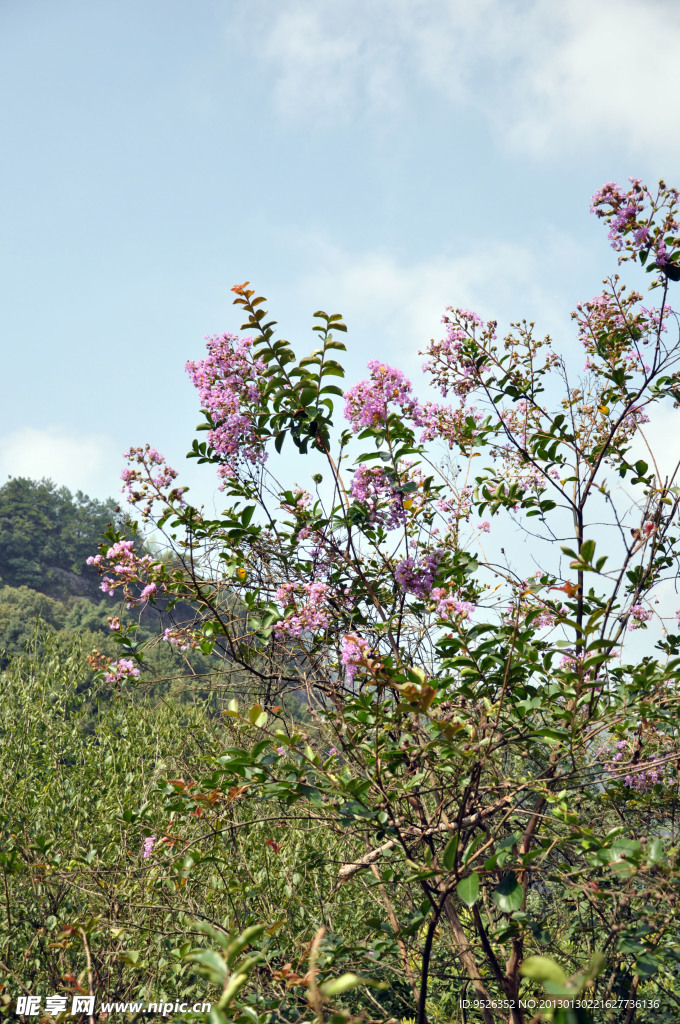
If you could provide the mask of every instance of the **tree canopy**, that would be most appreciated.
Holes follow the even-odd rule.
[[[116,521],[116,507],[113,500],[102,502],[90,498],[79,491],[74,495],[65,487],[58,488],[51,480],[35,481],[21,477],[9,479],[0,489],[0,583],[13,587],[26,586],[54,597],[72,596],[96,596],[98,589],[96,575],[86,564],[86,559],[99,542],[108,525]]]

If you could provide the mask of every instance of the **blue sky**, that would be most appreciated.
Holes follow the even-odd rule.
[[[197,400],[183,370],[185,359],[201,357],[204,335],[239,329],[230,286],[248,279],[267,297],[283,334],[303,348],[312,348],[311,313],[318,308],[344,313],[349,329],[348,382],[361,378],[367,359],[380,356],[418,379],[421,349],[437,330],[445,305],[467,306],[500,320],[533,319],[565,349],[574,344],[568,315],[576,302],[598,293],[602,277],[616,267],[602,227],[588,212],[590,195],[602,182],[636,176],[680,185],[677,97],[680,93],[680,6],[672,0],[566,0],[562,4],[503,0],[333,0],[253,0],[239,4],[222,0],[5,0],[0,6],[0,65],[4,158],[0,165],[2,196],[0,475],[44,476],[99,497],[118,494],[123,449],[148,441],[164,452],[201,501],[213,495],[211,472],[183,462],[199,418]]]

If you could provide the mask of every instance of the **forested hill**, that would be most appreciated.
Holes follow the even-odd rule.
[[[96,553],[104,532],[116,516],[115,500],[102,502],[91,499],[79,491],[74,495],[65,487],[58,488],[49,480],[34,481],[23,477],[9,479],[0,489],[0,586],[25,587],[63,602],[75,597],[84,597],[98,601],[101,597],[97,572],[86,564],[87,557]]]
[[[21,653],[34,631],[37,619],[58,631],[78,632],[93,646],[110,648],[108,616],[115,614],[114,601],[103,597],[97,571],[85,563],[89,555],[96,554],[108,525],[119,517],[114,499],[103,502],[91,499],[79,491],[74,494],[46,479],[39,481],[18,477],[9,479],[0,489],[0,667],[4,667],[11,655]]]
[[[95,648],[112,657],[117,653],[110,635],[109,619],[113,614],[138,624],[137,640],[147,640],[174,623],[176,616],[192,617],[192,609],[180,604],[171,617],[160,608],[148,603],[130,613],[116,599],[102,595],[98,573],[85,560],[97,553],[109,524],[123,521],[124,517],[113,499],[102,502],[90,498],[79,491],[74,494],[65,487],[58,488],[51,480],[36,481],[19,477],[9,479],[0,489],[0,668],[6,667],[12,656],[22,653],[35,631],[37,619],[58,632],[78,633],[86,647]],[[172,671],[179,656],[169,645],[162,645],[149,656],[149,664],[161,673]],[[205,664],[200,655],[192,653],[191,664],[205,669]]]

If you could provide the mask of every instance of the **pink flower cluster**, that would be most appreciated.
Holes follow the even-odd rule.
[[[394,483],[382,467],[372,467],[362,464],[355,470],[350,489],[352,496],[367,507],[371,521],[375,524],[385,526],[390,529],[404,525],[407,517],[400,492],[395,489]]]
[[[450,594],[445,588],[436,587],[431,590],[430,597],[435,603],[436,612],[439,617],[446,620],[452,619],[456,619],[460,620],[468,618],[475,608],[474,604],[466,601],[460,601]]]
[[[400,562],[395,569],[395,580],[404,591],[413,594],[417,597],[423,599],[430,595],[433,588],[437,570],[442,558],[442,551],[438,549],[428,552],[418,560],[410,556]]]
[[[287,583],[280,586],[275,593],[275,598],[284,610],[292,608],[293,612],[275,625],[275,633],[280,638],[286,636],[298,637],[307,632],[313,632],[326,629],[330,623],[329,611],[326,601],[330,589],[327,584],[319,583],[303,584],[301,594],[299,585]]]
[[[131,585],[148,577],[154,563],[151,555],[139,556],[134,549],[134,541],[117,541],[103,554],[88,557],[86,563],[97,567],[100,573],[107,572],[115,574],[116,578],[104,574],[100,588],[103,592],[113,595],[117,587],[121,587],[129,608],[142,603],[159,592],[158,583],[151,581],[145,586],[138,598],[134,593]]]
[[[632,233],[636,244],[641,248],[649,243],[650,235],[648,225],[638,223],[645,206],[646,195],[640,188],[636,187],[626,192],[615,182],[608,182],[595,192],[591,201],[591,212],[600,218],[606,219],[610,227],[608,235],[614,249],[620,251],[624,246],[624,235]],[[629,179],[639,186],[638,179]]]
[[[123,484],[122,490],[129,502],[134,505],[145,503],[142,513],[142,518],[147,519],[150,515],[154,502],[160,500],[164,504],[177,502],[180,508],[184,507],[183,495],[187,487],[170,488],[178,473],[171,467],[165,464],[164,456],[147,444],[143,447],[132,447],[123,455],[131,465],[120,473]]]
[[[441,498],[436,501],[435,506],[439,512],[446,516],[449,529],[454,529],[458,521],[469,519],[471,512],[473,493],[473,488],[466,485],[449,498]]]
[[[678,211],[679,193],[674,189],[668,189],[661,180],[655,197],[638,178],[630,178],[631,186],[627,191],[614,182],[608,182],[595,193],[592,199],[591,212],[609,224],[609,238],[614,249],[620,252],[624,250],[631,254],[620,259],[634,258],[638,252],[652,250],[654,261],[662,268],[671,260],[666,245],[668,237],[679,230]],[[675,237],[674,244],[679,242]]]
[[[447,307],[447,311],[441,320],[446,326],[445,338],[437,341],[432,340],[425,353],[431,358],[423,365],[423,370],[432,374],[444,397],[451,391],[463,399],[479,385],[479,371],[475,363],[475,356],[479,355],[478,346],[481,342],[492,343],[495,338],[496,323],[492,321],[485,326],[483,320],[473,311]]]
[[[612,368],[622,364],[627,371],[650,371],[642,356],[642,347],[655,340],[660,332],[667,330],[665,322],[672,311],[668,305],[662,311],[638,305],[643,297],[635,291],[625,292],[613,289],[577,305],[572,317],[577,321],[579,338],[588,355],[585,370],[597,370],[597,364],[593,359],[605,360]]]
[[[190,631],[183,629],[176,629],[166,628],[162,636],[162,640],[176,647],[183,652],[199,646],[194,636]]]
[[[532,624],[536,629],[547,628],[552,628],[555,623],[555,615],[550,611],[546,610],[542,610],[538,616],[532,620]]]
[[[144,839],[143,846],[142,855],[143,859],[149,858],[152,852],[156,842],[156,835],[150,836]]]
[[[476,427],[483,421],[483,415],[473,406],[467,407],[463,403],[457,408],[429,402],[419,408],[416,420],[417,424],[422,427],[421,442],[441,439],[447,442],[449,447],[468,444],[474,439],[474,429],[467,421],[472,419]]]
[[[137,678],[140,674],[140,670],[135,664],[132,659],[120,659],[110,665],[109,671],[105,673],[105,680],[110,683],[119,683],[128,678]]]
[[[378,360],[373,360],[368,363],[371,379],[359,382],[345,393],[345,416],[356,431],[385,424],[390,413],[390,406],[396,406],[403,418],[413,418],[418,409],[418,401],[411,395],[412,386],[402,372],[385,364]]]
[[[343,636],[341,644],[341,663],[346,669],[346,673],[347,681],[352,685],[358,668],[370,657],[371,651],[370,646],[366,640],[353,634]]]
[[[630,610],[630,617],[628,629],[631,630],[639,629],[648,621],[653,618],[653,612],[649,609],[645,609],[641,604],[636,604]]]
[[[265,462],[266,455],[254,424],[255,409],[259,402],[265,379],[265,363],[252,355],[253,338],[248,337],[241,339],[231,333],[207,338],[208,356],[203,360],[186,362],[186,369],[193,383],[198,389],[202,406],[209,411],[215,426],[207,435],[212,449],[224,460],[217,473],[225,479],[234,476],[242,462],[254,464]]]

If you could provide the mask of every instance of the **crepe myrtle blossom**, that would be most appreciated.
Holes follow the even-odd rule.
[[[642,628],[646,622],[653,618],[653,612],[649,609],[645,609],[641,604],[636,604],[630,608],[630,616],[628,629],[631,630]]]
[[[431,402],[427,403],[418,410],[416,423],[423,428],[420,438],[421,443],[426,441],[439,440],[445,441],[449,447],[469,445],[475,438],[476,432],[484,417],[474,406],[466,406],[464,402],[458,407],[446,406]]]
[[[445,588],[435,587],[430,592],[430,599],[435,602],[435,609],[439,618],[448,620],[453,619],[462,620],[468,618],[475,608],[474,604],[466,601],[462,601],[449,594]]]
[[[405,525],[407,516],[400,491],[395,487],[394,478],[388,475],[383,467],[372,467],[362,464],[355,470],[350,487],[351,496],[366,506],[371,524],[392,529]]]
[[[285,636],[298,637],[307,632],[313,632],[327,629],[330,623],[329,609],[326,603],[330,588],[324,583],[303,584],[302,588],[292,583],[285,583],[275,590],[275,599],[283,609],[293,608],[293,613],[278,622],[274,628],[276,635],[280,638]]]
[[[343,637],[341,643],[341,664],[345,667],[347,680],[352,685],[358,668],[367,662],[371,654],[371,649],[369,643],[364,639],[354,634],[350,634]]]
[[[118,684],[126,679],[135,678],[139,677],[140,673],[140,669],[135,664],[132,659],[126,659],[122,658],[110,665],[109,671],[105,673],[105,682]]]
[[[659,333],[667,330],[666,321],[673,311],[667,304],[662,311],[654,307],[650,308],[641,305],[642,295],[636,291],[624,292],[614,280],[611,289],[576,306],[571,318],[577,321],[578,337],[587,353],[586,370],[597,370],[599,362],[605,361],[612,368],[622,365],[626,370],[650,372],[643,358],[642,351],[645,346],[656,341]]]
[[[480,377],[475,361],[479,354],[479,343],[492,343],[495,338],[496,322],[492,320],[487,324],[473,311],[448,307],[441,321],[446,327],[445,338],[438,340],[431,340],[424,354],[430,357],[423,365],[423,371],[431,375],[445,398],[450,391],[463,399],[478,386]]]
[[[645,791],[662,782],[664,778],[664,770],[662,765],[653,765],[652,767],[639,769],[634,773],[627,774],[624,778],[624,785],[629,788],[639,791]]]
[[[144,860],[145,859],[149,858],[151,854],[156,843],[157,836],[153,835],[145,838],[143,842],[142,856]]]
[[[592,197],[591,212],[609,224],[609,238],[612,246],[617,252],[627,251],[630,255],[620,257],[620,261],[636,257],[641,251],[651,251],[654,260],[659,267],[667,266],[670,258],[667,249],[667,239],[679,230],[678,211],[679,192],[669,188],[661,180],[655,197],[639,178],[630,178],[630,188],[625,190],[615,182],[606,182]]]
[[[395,578],[400,587],[405,591],[413,594],[417,597],[423,599],[429,595],[434,585],[437,569],[444,555],[440,548],[427,553],[417,560],[410,556],[400,562],[395,569]]]
[[[166,642],[178,648],[178,650],[183,652],[198,647],[198,642],[192,633],[183,629],[176,629],[166,628],[161,639]]]
[[[623,777],[623,783],[625,787],[641,792],[649,790],[654,786],[664,781],[664,765],[658,763],[658,757],[652,757],[645,761],[636,762],[634,771],[628,771]],[[610,774],[615,774],[620,780],[622,769],[621,763],[626,756],[626,762],[632,767],[632,753],[629,744],[625,739],[615,743],[615,752],[610,758],[609,762],[605,764],[605,770]]]
[[[397,408],[403,418],[413,418],[418,416],[419,404],[412,394],[412,386],[401,371],[385,364],[378,360],[373,360],[368,363],[371,379],[359,382],[345,393],[345,417],[356,431],[386,424],[391,411],[390,406]]]
[[[149,579],[150,575],[162,572],[162,568],[155,563],[151,555],[139,555],[135,550],[134,540],[122,540],[114,543],[106,551],[87,558],[85,563],[95,566],[103,577],[100,588],[103,592],[113,595],[118,588],[122,587],[124,597],[129,608],[147,602],[150,597],[158,595],[163,585],[159,575],[156,580]],[[133,586],[144,581],[148,581],[138,596],[134,591]]]
[[[236,475],[242,463],[261,464],[268,458],[255,426],[255,408],[259,402],[265,380],[264,373],[266,366],[262,359],[254,357],[252,353],[253,339],[249,337],[240,338],[232,333],[206,337],[208,356],[202,360],[186,362],[186,370],[198,391],[202,406],[209,414],[214,425],[208,433],[208,440],[211,447],[222,460],[218,473],[225,482]]]
[[[130,504],[140,506],[144,502],[141,513],[143,519],[149,518],[155,501],[172,504],[176,502],[179,508],[184,508],[185,502],[183,497],[186,487],[172,487],[178,472],[165,463],[165,457],[154,448],[147,444],[142,447],[132,447],[122,455],[130,464],[120,473],[123,484],[122,491]]]

